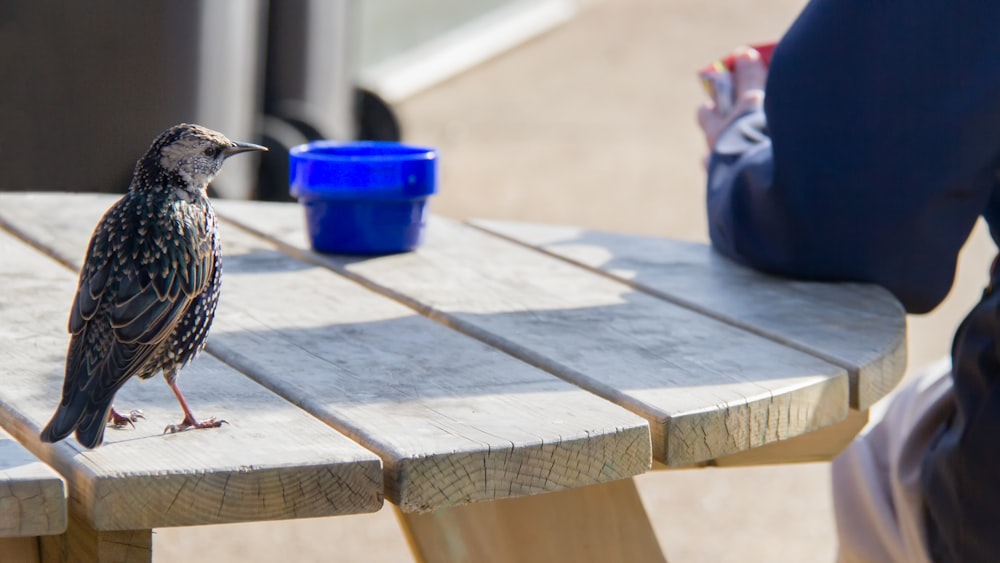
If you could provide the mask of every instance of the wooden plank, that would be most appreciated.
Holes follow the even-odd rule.
[[[445,509],[426,514],[398,514],[406,532],[413,552],[420,563],[456,563],[469,562],[494,563],[548,563],[554,561],[571,561],[579,563],[633,562],[666,563],[633,481],[628,479],[568,491]]]
[[[65,531],[67,519],[67,506],[65,482],[56,472],[25,449],[6,432],[0,429],[0,538],[57,534]]]
[[[484,344],[417,315],[410,309],[321,268],[294,259],[261,239],[224,225],[224,292],[208,345],[209,351],[384,456],[386,496],[406,511],[419,511],[476,501],[553,491],[628,477],[646,471],[652,462],[649,427],[644,419]],[[77,197],[67,203],[41,197],[17,199],[16,212],[2,212],[2,216],[41,244],[68,258],[82,254],[89,226],[110,202],[106,197]],[[0,198],[0,209],[12,208],[7,199]]]
[[[780,442],[769,444],[743,452],[712,460],[709,465],[720,467],[729,467],[792,463],[805,463],[831,461],[849,445],[868,422],[868,411],[851,410],[847,418],[840,422],[817,431]]]
[[[104,446],[88,452],[71,439],[53,445],[41,444],[37,436],[58,403],[63,376],[67,310],[76,286],[76,275],[4,232],[0,232],[0,281],[0,350],[4,350],[3,384],[0,388],[0,423],[24,445],[67,478],[72,510],[78,510],[92,528],[103,531],[331,515],[375,511],[382,505],[380,459],[331,428],[212,357],[202,357],[181,375],[180,383],[199,416],[217,415],[231,423],[218,429],[162,435],[164,426],[179,421],[180,408],[162,379],[127,382],[115,401],[122,408],[141,408],[147,417],[132,429],[107,432]],[[70,205],[68,215],[78,211]]]
[[[29,536],[31,537],[16,537],[0,538],[0,561],[23,563],[38,563],[40,560],[40,537]]]
[[[851,410],[847,418],[830,426],[799,436],[785,440],[768,444],[742,452],[706,461],[700,466],[735,467],[797,463],[807,463],[832,461],[849,445],[868,422],[869,411],[861,411]],[[673,470],[677,469],[658,463],[654,463],[653,470]]]
[[[851,404],[854,409],[866,410],[896,385],[904,372],[906,360],[905,310],[887,290],[873,285],[849,283],[832,284],[789,280],[766,275],[735,263],[716,253],[708,245],[662,238],[644,237],[583,230],[576,228],[501,221],[477,220],[471,223],[477,227],[614,277],[648,293],[705,313],[812,354],[848,369],[851,379]]]
[[[689,465],[810,432],[844,419],[848,409],[848,378],[844,368],[635,290],[626,285],[477,230],[439,218],[431,218],[426,244],[416,252],[371,258],[315,254],[306,247],[301,208],[293,204],[250,204],[224,201],[219,207],[221,216],[276,239],[286,251],[332,269],[388,295],[445,324],[462,331],[640,414],[651,423],[654,457],[672,466]]]
[[[41,563],[150,563],[152,559],[152,530],[98,531],[89,526],[79,515],[71,512],[68,527],[65,533],[55,536],[45,536],[40,539]]]

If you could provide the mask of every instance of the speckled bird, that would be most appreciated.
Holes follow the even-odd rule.
[[[184,419],[164,431],[217,427],[225,421],[213,418],[197,421],[177,385],[177,374],[202,350],[218,304],[222,268],[221,251],[216,218],[206,190],[229,156],[248,151],[267,150],[259,145],[231,141],[221,134],[198,125],[180,124],[162,133],[137,163],[128,192],[103,215],[91,238],[69,319],[70,344],[68,349],[61,403],[40,436],[43,441],[56,442],[74,432],[81,445],[91,449],[102,444],[106,423],[130,424],[142,416],[138,410],[120,414],[111,404],[116,393],[133,375],[147,380],[161,371],[183,410]]]

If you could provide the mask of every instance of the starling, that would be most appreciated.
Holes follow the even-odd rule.
[[[228,157],[245,151],[267,150],[259,145],[233,142],[221,134],[197,125],[179,124],[160,134],[136,165],[129,189],[103,216],[91,237],[69,320],[70,343],[68,349],[61,403],[40,437],[45,442],[58,442],[75,430],[77,440],[88,449],[101,445],[107,422],[128,423],[141,416],[136,410],[126,416],[112,409],[113,396],[131,376],[147,379],[161,371],[185,413],[181,424],[168,426],[165,431],[217,427],[224,421],[213,419],[197,421],[176,384],[177,375],[202,349],[218,303],[221,275],[221,252],[216,217],[205,190]]]

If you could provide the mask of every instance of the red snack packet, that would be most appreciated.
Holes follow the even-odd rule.
[[[765,66],[769,66],[773,52],[777,42],[771,42],[762,44],[751,45],[752,48],[758,51]],[[735,54],[731,54],[720,60],[727,70],[731,72],[734,70],[735,60]]]

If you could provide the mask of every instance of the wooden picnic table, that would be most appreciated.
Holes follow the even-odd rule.
[[[56,472],[33,455],[7,433],[0,428],[0,561],[32,563],[37,557],[38,546],[35,536],[60,534],[67,529],[67,503],[65,482]],[[4,326],[0,326],[0,332],[5,332]]]
[[[897,383],[905,364],[905,312],[887,291],[868,285],[808,283],[771,278],[733,264],[702,244],[497,221],[458,222],[431,216],[425,244],[413,253],[371,257],[316,254],[307,245],[301,208],[295,204],[218,201],[224,248],[223,296],[206,351],[178,380],[198,416],[218,415],[231,423],[218,429],[162,435],[162,428],[179,420],[180,411],[163,381],[130,381],[115,398],[118,407],[142,409],[147,417],[133,428],[107,431],[104,447],[87,451],[71,439],[49,446],[36,438],[60,398],[69,306],[91,230],[114,197],[78,194],[1,194],[0,210],[0,352],[4,359],[0,425],[65,479],[69,502],[68,530],[39,531],[42,560],[150,561],[152,528],[351,514],[379,510],[384,497],[395,505],[418,561],[663,561],[631,477],[653,468],[830,460],[866,421],[867,409]]]

